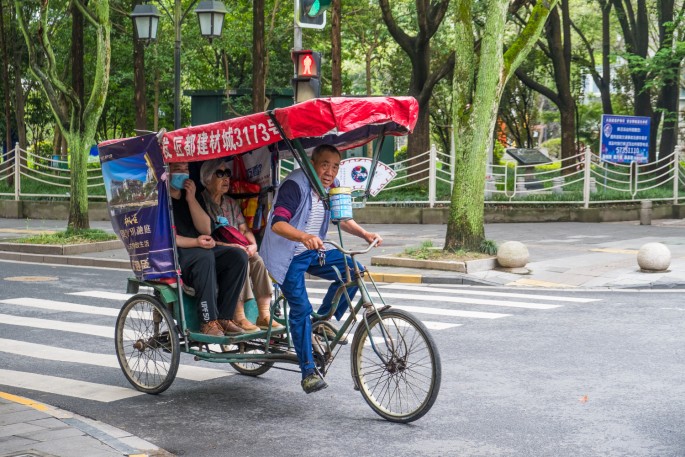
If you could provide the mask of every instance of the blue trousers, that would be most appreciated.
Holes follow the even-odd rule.
[[[313,371],[315,367],[313,359],[311,334],[312,330],[312,324],[310,316],[313,309],[307,294],[305,282],[305,272],[323,279],[334,281],[329,288],[318,311],[319,314],[325,314],[331,309],[332,301],[336,291],[341,284],[332,268],[335,264],[344,280],[344,255],[339,251],[334,249],[326,251],[326,260],[323,266],[319,266],[318,251],[308,250],[294,257],[285,276],[281,289],[290,306],[289,315],[290,330],[293,342],[298,358],[303,377]],[[343,293],[334,315],[339,321],[349,306],[347,299]],[[347,289],[351,300],[359,289],[355,285]],[[348,264],[352,266],[352,260],[348,259]]]

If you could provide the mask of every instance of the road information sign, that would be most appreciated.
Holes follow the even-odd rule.
[[[604,114],[602,117],[602,124],[600,144],[601,158],[602,161],[615,163],[647,163],[649,155],[649,143],[651,122],[651,118],[646,117],[611,115]]]

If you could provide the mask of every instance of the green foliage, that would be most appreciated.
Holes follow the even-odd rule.
[[[67,229],[67,230],[51,234],[42,234],[13,240],[13,242],[31,244],[54,245],[66,245],[107,241],[117,239],[115,235],[99,229],[78,229],[80,230]]]
[[[399,162],[407,159],[407,146],[405,145],[394,152],[394,156],[395,162]]]
[[[502,163],[502,159],[505,153],[505,149],[506,149],[499,141],[495,141],[493,149],[493,165],[501,165]]]
[[[408,256],[416,259],[425,260],[429,258],[431,249],[433,245],[432,241],[428,240],[429,241],[423,241],[420,247],[412,247],[404,249],[404,253]]]
[[[495,255],[497,254],[498,246],[496,242],[497,241],[486,239],[481,242],[480,248],[480,252],[490,255]]]
[[[541,148],[545,148],[548,152],[548,156],[553,159],[559,159],[561,156],[561,138],[553,138],[548,140],[541,144]]]

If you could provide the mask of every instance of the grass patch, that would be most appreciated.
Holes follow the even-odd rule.
[[[403,253],[398,254],[399,257],[421,260],[454,261],[465,261],[489,258],[493,256],[485,253],[461,250],[454,252],[445,251],[441,248],[434,247],[432,241],[425,241],[418,247],[410,247],[405,249]]]
[[[67,245],[107,241],[117,239],[115,235],[99,229],[93,229],[75,230],[67,229],[67,230],[51,234],[44,234],[21,238],[13,239],[12,242],[30,244],[53,245]]]

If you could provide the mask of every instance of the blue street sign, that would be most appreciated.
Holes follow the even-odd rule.
[[[636,162],[640,164],[648,162],[649,152],[649,145],[651,121],[650,117],[625,116],[617,115],[608,115],[604,114],[602,117],[602,124],[600,144],[601,160],[605,162],[620,163],[627,163]]]

